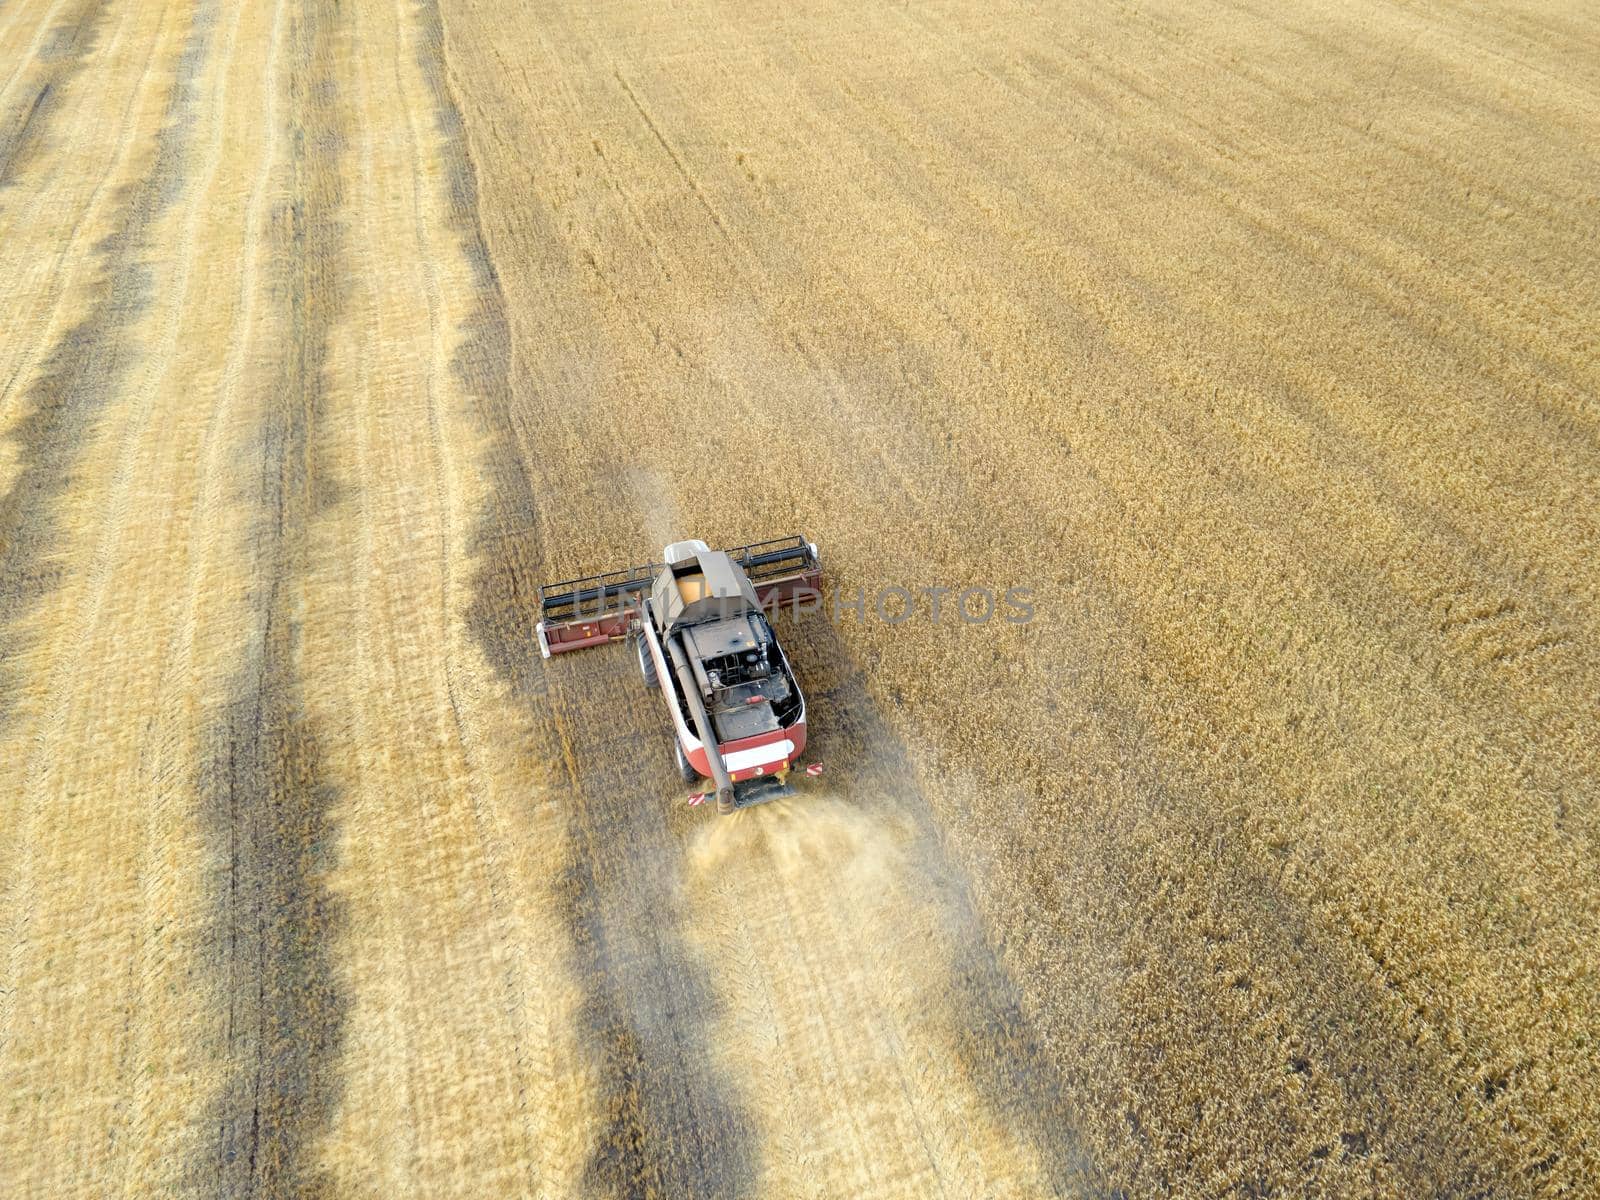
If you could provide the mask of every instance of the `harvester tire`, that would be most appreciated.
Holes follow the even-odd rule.
[[[684,781],[690,784],[701,782],[703,778],[700,774],[688,760],[680,743],[675,740],[674,745],[675,755],[679,771]]]
[[[654,690],[658,685],[656,666],[645,637],[641,633],[636,639],[636,646],[641,674],[647,689]]]

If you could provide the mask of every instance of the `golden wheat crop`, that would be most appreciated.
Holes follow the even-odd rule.
[[[0,0],[0,1173],[0,1195],[845,1196],[1588,1196],[1600,1175],[1600,568],[1599,19],[1584,3],[1093,4],[467,0]],[[537,584],[643,560],[679,536],[730,544],[796,531],[818,542],[838,612],[780,621],[827,773],[795,798],[719,820],[682,802],[658,712],[623,648],[541,662],[533,638]],[[961,589],[1029,589],[1032,621],[952,619]],[[884,588],[921,592],[904,622],[872,612]]]

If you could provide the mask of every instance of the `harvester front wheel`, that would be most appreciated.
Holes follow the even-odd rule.
[[[640,634],[636,639],[636,646],[641,674],[647,689],[655,689],[658,684],[658,680],[655,663],[644,635]]]
[[[700,782],[703,778],[688,759],[680,743],[674,740],[674,746],[676,761],[682,777],[686,783],[693,784]]]

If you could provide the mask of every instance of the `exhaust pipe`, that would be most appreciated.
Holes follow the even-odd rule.
[[[718,813],[726,815],[734,810],[734,787],[719,750],[717,741],[690,665],[680,646],[680,634],[674,634],[666,642],[681,687],[687,700],[695,726],[704,746],[717,796]]]

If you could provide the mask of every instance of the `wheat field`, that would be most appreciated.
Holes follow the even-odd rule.
[[[990,2],[398,0],[0,0],[0,1196],[1077,1197],[1600,1197],[1600,10],[1575,0]],[[868,601],[777,623],[808,696],[820,778],[789,799],[724,818],[685,803],[661,715],[624,646],[540,660],[536,586],[647,559],[677,537],[730,545],[801,531],[820,545],[830,597]],[[964,588],[1030,589],[1032,621],[950,619]],[[919,592],[905,621],[872,611],[884,588]]]

